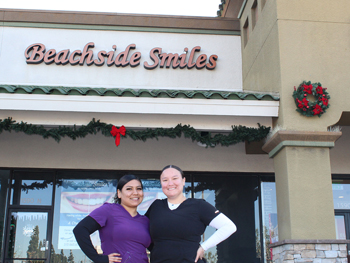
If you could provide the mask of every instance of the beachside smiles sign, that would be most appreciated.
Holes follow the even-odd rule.
[[[76,65],[85,66],[83,65],[92,66],[90,65],[101,66],[106,64],[109,68],[114,65],[117,67],[138,67],[141,63],[141,52],[135,51],[137,45],[133,44],[128,45],[123,51],[117,53],[117,46],[113,45],[111,51],[101,50],[94,54],[93,49],[95,45],[93,42],[89,42],[84,46],[83,50],[75,50],[71,52],[68,48],[60,51],[53,49],[46,50],[45,44],[38,43],[32,44],[26,48],[24,55],[26,59],[26,64],[39,64],[43,62],[48,65],[54,63],[57,65],[65,65],[69,64],[73,66]],[[170,68],[191,69],[191,68],[212,70],[215,69],[218,56],[213,54],[209,56],[205,54],[199,54],[201,47],[199,46],[195,46],[190,50],[185,46],[184,51],[182,54],[174,53],[163,53],[162,48],[158,47],[152,48],[149,53],[149,59],[152,61],[143,61],[143,68],[150,70],[157,68]],[[195,55],[199,56],[195,59]]]

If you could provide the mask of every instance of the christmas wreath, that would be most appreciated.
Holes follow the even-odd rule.
[[[322,87],[321,83],[314,83],[304,81],[296,88],[294,87],[293,97],[295,101],[297,107],[296,111],[300,112],[303,115],[309,117],[316,116],[320,117],[329,107],[329,101],[330,97],[326,89]],[[308,99],[308,95],[312,95],[316,98],[310,102],[310,96]]]

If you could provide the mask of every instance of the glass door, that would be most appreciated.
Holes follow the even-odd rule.
[[[23,263],[27,262],[34,263],[44,263],[48,262],[50,247],[48,236],[49,230],[48,224],[50,220],[49,215],[49,211],[33,211],[14,209],[10,209],[7,231],[8,231],[5,254],[5,262]]]
[[[49,172],[40,172],[14,171],[11,178],[10,193],[10,199],[6,217],[5,240],[3,251],[2,262],[9,263],[48,263],[50,258],[52,230],[52,214],[53,182],[54,174]]]

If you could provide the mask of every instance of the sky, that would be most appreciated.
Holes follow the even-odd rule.
[[[52,10],[77,11],[107,12],[122,13],[147,14],[170,15],[199,16],[216,17],[221,0],[100,0],[96,1],[78,0],[61,0],[57,1],[53,0],[0,0],[0,8],[27,9]]]

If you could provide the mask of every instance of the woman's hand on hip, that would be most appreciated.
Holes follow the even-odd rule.
[[[112,253],[108,255],[109,263],[120,262],[121,262],[122,258],[121,258],[119,253]]]
[[[205,250],[200,246],[199,247],[197,251],[197,255],[195,261],[196,262],[199,260],[197,259],[202,259],[204,255]]]

